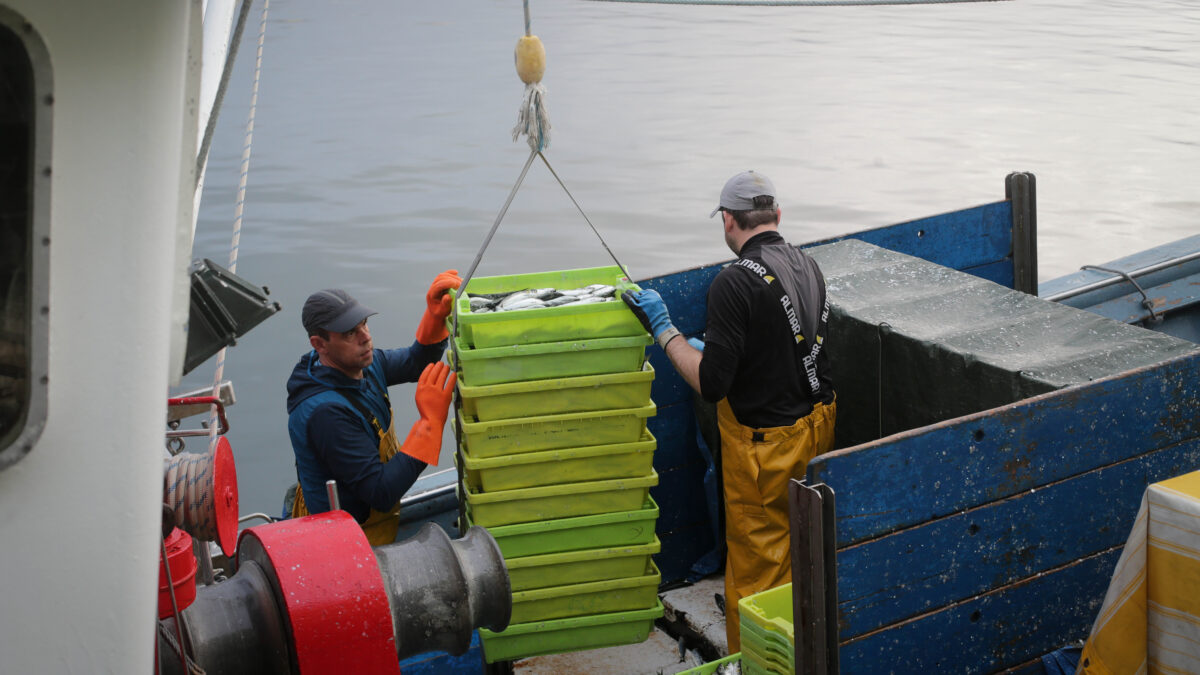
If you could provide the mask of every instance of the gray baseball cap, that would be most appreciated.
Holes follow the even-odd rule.
[[[774,200],[776,193],[772,182],[764,175],[751,171],[745,171],[735,175],[726,182],[722,190],[718,207],[711,212],[710,218],[723,209],[734,211],[754,210],[754,198],[760,196],[768,196],[772,197],[774,207],[779,206]]]
[[[310,335],[317,329],[340,333],[351,330],[366,318],[379,313],[363,305],[343,290],[339,289],[325,289],[312,294],[307,299],[302,310],[302,323]]]

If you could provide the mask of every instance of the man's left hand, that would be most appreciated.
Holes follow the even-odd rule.
[[[665,332],[673,327],[666,305],[657,291],[649,289],[638,291],[625,291],[621,296],[622,300],[628,305],[649,333],[657,340]]]

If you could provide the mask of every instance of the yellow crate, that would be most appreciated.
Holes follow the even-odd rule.
[[[512,610],[511,623],[521,623],[649,608],[654,606],[657,600],[657,590],[662,576],[652,560],[648,560],[640,576],[635,576],[520,591],[512,593]]]
[[[458,316],[458,329],[465,345],[480,348],[592,338],[633,336],[646,333],[640,322],[618,296],[625,290],[639,290],[616,265],[594,268],[474,278],[467,284],[466,294],[454,299],[454,309]],[[593,284],[615,285],[616,290],[611,301],[591,304],[569,304],[560,306],[502,312],[471,313],[467,295],[504,293],[540,288],[571,289],[580,288]],[[453,315],[448,323],[453,324]]]
[[[481,386],[557,378],[640,371],[645,359],[645,349],[654,341],[646,332],[634,336],[577,340],[534,344],[522,344],[485,348],[467,348],[459,337],[455,341],[455,349],[448,353],[449,362],[459,373],[462,380],[472,386]]]
[[[649,404],[654,371],[647,361],[636,371],[554,378],[479,386],[470,385],[466,376],[459,380],[457,390],[463,410],[468,419],[487,421],[523,417],[637,407]]]
[[[511,587],[514,592],[580,583],[630,577],[642,574],[650,560],[650,556],[660,551],[662,545],[656,536],[652,543],[623,547],[587,549],[583,550],[506,559],[505,564],[508,569]]]
[[[642,436],[648,418],[656,414],[656,407],[651,401],[649,405],[633,408],[549,415],[482,422],[465,420],[460,409],[457,421],[457,429],[467,453],[476,458],[484,458],[554,449],[635,442]]]
[[[638,440],[633,442],[559,449],[482,458],[475,458],[466,445],[462,457],[467,483],[478,492],[487,492],[619,478],[632,478],[648,475],[651,471],[656,440],[647,428]]]
[[[642,506],[648,496],[650,487],[658,483],[658,474],[652,470],[648,476],[585,482],[482,493],[472,490],[469,485],[460,485],[460,500],[465,500],[470,509],[474,524],[486,527],[524,523],[561,518],[635,510]]]

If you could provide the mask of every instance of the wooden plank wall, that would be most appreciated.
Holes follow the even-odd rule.
[[[703,486],[704,464],[697,446],[691,389],[678,376],[657,345],[646,350],[656,373],[651,395],[658,407],[656,417],[649,419],[649,428],[658,441],[654,464],[661,481],[651,491],[661,510],[657,528],[663,551],[655,557],[665,582],[683,578],[694,561],[713,547],[710,521],[704,507]],[[1012,287],[1011,205],[1003,201],[803,245],[807,247],[852,237],[957,269]],[[657,290],[663,297],[677,328],[690,338],[704,331],[707,287],[727,261],[639,281],[640,286]]]
[[[1146,485],[1200,468],[1200,352],[1159,364],[825,455],[809,464],[808,483],[826,482],[837,495],[839,622],[842,672],[990,672],[1019,665],[1088,634]]]

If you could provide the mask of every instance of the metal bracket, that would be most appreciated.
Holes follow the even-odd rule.
[[[210,406],[216,406],[220,427],[217,435],[223,435],[229,431],[229,424],[225,412],[225,406],[219,397],[211,396],[196,396],[192,397],[183,397],[169,398],[167,402],[169,409],[173,407],[182,407],[203,406],[205,411]],[[174,430],[166,432],[166,438],[171,439],[198,436],[209,436],[209,429],[191,429],[187,430]]]
[[[839,672],[837,604],[836,529],[834,518],[835,497],[832,488],[822,483],[810,487],[800,480],[792,479],[788,487],[791,533],[791,553],[793,588],[794,661],[796,675],[806,674],[825,675]]]

